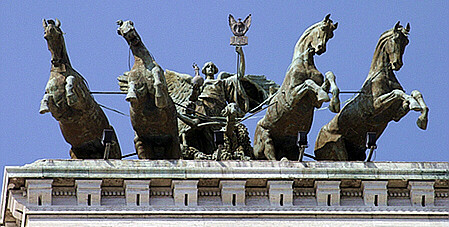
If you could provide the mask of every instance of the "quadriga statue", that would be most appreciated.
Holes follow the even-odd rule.
[[[314,64],[314,55],[325,53],[327,41],[333,37],[333,32],[337,27],[339,23],[335,23],[335,25],[328,14],[323,20],[313,25],[305,31],[296,44],[291,65],[286,73],[284,81],[277,93],[270,102],[269,107],[264,117],[257,123],[254,142],[254,154],[257,159],[279,160],[284,157],[290,160],[298,160],[298,155],[297,136],[299,131],[309,132],[313,118],[314,108],[320,108],[323,102],[330,102],[329,109],[333,112],[339,112],[340,105],[338,97],[339,91],[335,82],[335,76],[330,72],[326,73],[326,78],[317,70]],[[330,87],[333,95],[331,100],[328,94]]]
[[[405,48],[409,41],[408,36],[410,29],[409,23],[405,28],[398,23],[393,28],[383,33],[378,41],[368,76],[363,85],[361,90],[363,93],[359,94],[352,100],[345,105],[341,112],[334,117],[329,123],[322,127],[317,138],[315,148],[315,155],[318,160],[364,160],[366,148],[366,136],[367,132],[375,132],[378,138],[385,129],[390,121],[398,121],[411,110],[420,111],[421,115],[418,118],[417,123],[418,127],[424,130],[426,129],[428,120],[428,108],[424,102],[422,94],[416,90],[412,91],[410,95],[406,94],[396,77],[394,71],[399,71],[403,64],[402,58]]]
[[[175,106],[168,92],[163,70],[155,61],[145,46],[133,25],[133,21],[124,21],[120,20],[116,22],[119,26],[117,31],[127,42],[134,56],[134,64],[131,70],[118,78],[121,90],[127,91],[126,101],[130,102],[130,113],[131,121],[135,134],[135,148],[138,155],[139,159],[177,159],[181,158],[178,135],[177,115]]]
[[[70,155],[72,159],[98,159],[104,157],[105,147],[101,142],[104,129],[114,129],[109,124],[107,117],[91,95],[84,78],[72,67],[68,56],[62,31],[60,27],[61,23],[57,18],[56,21],[43,19],[44,37],[47,41],[49,50],[51,53],[51,67],[50,78],[45,88],[46,92],[41,102],[40,110],[40,114],[51,112],[52,115],[59,123],[61,131],[66,141],[72,145]],[[121,153],[117,138],[114,132],[109,158],[116,159],[121,159]]]
[[[205,63],[201,71],[206,77],[205,81],[199,74],[199,69],[195,64],[194,66],[196,73],[195,77],[188,75],[166,70],[166,76],[170,94],[177,103],[181,103],[184,107],[178,106],[179,128],[180,130],[179,135],[181,139],[183,158],[188,159],[202,159],[225,160],[231,159],[246,160],[252,156],[252,149],[248,132],[246,127],[238,120],[246,113],[251,110],[255,111],[260,104],[268,97],[270,88],[277,88],[278,86],[272,81],[267,79],[261,75],[245,75],[245,58],[242,47],[236,47],[236,51],[240,58],[240,62],[237,74],[233,74],[222,72],[216,77],[215,76],[218,72],[218,68],[214,63],[210,62]],[[214,141],[214,131],[222,130],[225,131],[223,149],[217,155],[217,147]]]

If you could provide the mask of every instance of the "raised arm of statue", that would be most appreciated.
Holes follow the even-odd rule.
[[[195,77],[198,76],[200,76],[200,70],[197,64],[196,63],[192,63],[194,64],[192,65],[195,71]]]
[[[237,74],[238,79],[242,79],[245,74],[245,59],[243,49],[241,46],[236,46],[236,52],[239,54],[240,62]]]

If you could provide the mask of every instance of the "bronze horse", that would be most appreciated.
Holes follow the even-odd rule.
[[[93,159],[104,158],[105,147],[101,141],[104,129],[114,129],[109,124],[107,117],[91,95],[84,78],[71,66],[66,48],[62,30],[60,28],[61,23],[57,18],[56,21],[43,19],[43,25],[45,32],[43,37],[47,40],[48,48],[52,56],[50,77],[45,89],[46,92],[41,102],[40,114],[51,112],[52,115],[59,123],[61,131],[66,141],[72,145],[70,153],[72,159]],[[110,158],[117,159],[121,159],[121,153],[117,138],[114,131],[113,140],[110,152]]]
[[[411,92],[411,96],[406,94],[396,77],[393,71],[398,71],[403,65],[402,58],[405,48],[409,41],[408,36],[410,29],[409,23],[405,28],[397,22],[393,29],[388,30],[382,34],[377,44],[368,76],[363,85],[362,90],[363,93],[358,95],[352,100],[345,105],[341,112],[332,119],[329,123],[322,127],[316,140],[315,155],[318,160],[364,160],[366,157],[365,153],[366,149],[366,136],[367,132],[375,132],[378,139],[391,120],[398,121],[411,110],[422,112],[417,121],[418,127],[424,130],[426,129],[428,120],[428,109],[420,92],[416,90]]]
[[[254,154],[257,159],[279,160],[284,157],[290,160],[298,160],[298,147],[296,143],[298,131],[304,131],[309,132],[311,127],[315,107],[317,108],[321,107],[322,103],[330,101],[329,109],[333,112],[339,112],[340,106],[338,97],[339,91],[335,81],[335,76],[330,72],[326,73],[326,79],[316,68],[314,62],[314,55],[325,53],[327,41],[333,37],[333,32],[337,27],[339,23],[335,23],[335,25],[328,14],[323,20],[313,25],[305,31],[298,41],[295,47],[292,62],[286,74],[283,84],[270,102],[269,107],[264,117],[258,123],[256,127],[254,146]],[[331,87],[333,96],[331,101],[327,93]]]
[[[178,136],[177,113],[173,102],[169,94],[163,70],[155,61],[145,46],[133,25],[132,21],[122,21],[120,20],[116,22],[119,26],[117,31],[127,42],[134,56],[134,64],[131,70],[118,78],[122,90],[127,91],[126,101],[130,102],[130,111],[131,121],[135,134],[135,148],[138,155],[139,159],[177,159],[181,157],[179,140]]]

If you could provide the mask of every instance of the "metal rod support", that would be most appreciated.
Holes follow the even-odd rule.
[[[109,155],[110,151],[111,143],[106,143],[105,147],[104,160],[108,160],[109,159]]]
[[[363,93],[365,92],[359,91],[341,91],[338,93]],[[330,93],[332,92],[327,92]]]
[[[132,156],[137,155],[137,152],[129,154],[128,154],[121,157],[122,158],[124,158]]]
[[[371,146],[370,149],[368,157],[366,160],[366,162],[371,162],[371,160],[373,153],[376,148],[375,146]]]
[[[299,151],[299,157],[298,161],[301,162],[303,161],[304,154],[305,148],[308,146],[300,146]]]
[[[94,94],[128,94],[125,92],[121,92],[105,91],[92,91],[89,93]]]

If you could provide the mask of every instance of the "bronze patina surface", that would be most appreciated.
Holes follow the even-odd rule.
[[[314,109],[321,107],[323,102],[330,102],[329,109],[333,112],[338,112],[340,103],[338,98],[339,92],[335,82],[335,75],[331,72],[326,73],[326,79],[316,68],[314,62],[314,55],[325,53],[327,41],[333,37],[333,32],[337,27],[339,23],[335,23],[335,25],[328,14],[323,20],[313,25],[305,31],[298,41],[295,47],[292,62],[286,73],[284,81],[279,90],[270,102],[270,106],[267,110],[265,116],[257,123],[254,141],[254,156],[259,159],[279,160],[284,157],[290,160],[298,160],[298,147],[296,144],[298,132],[301,131],[309,132],[313,119]],[[327,94],[330,88],[333,95],[332,100]]]
[[[135,28],[132,21],[124,21],[117,21],[119,27],[117,31],[127,42],[134,56],[134,64],[131,70],[118,78],[121,90],[127,92],[126,101],[130,102],[130,113],[131,121],[135,134],[135,148],[138,155],[139,159],[177,159],[181,157],[180,152],[176,109],[168,91],[163,69],[158,65],[145,46]]]
[[[198,67],[194,66],[196,73],[196,77],[167,70],[166,75],[169,91],[176,103],[182,103],[184,107],[179,106],[178,111],[180,135],[183,155],[184,159],[202,159],[225,160],[233,159],[242,160],[248,160],[252,155],[252,148],[250,142],[249,134],[246,126],[238,122],[238,118],[243,117],[244,114],[261,104],[269,95],[269,91],[270,87],[277,87],[273,81],[267,80],[264,76],[250,75],[245,75],[245,58],[242,47],[236,47],[236,51],[240,58],[240,62],[237,75],[224,72],[220,73],[216,79],[214,75],[218,73],[218,68],[213,62],[206,62],[202,69],[202,73],[207,77],[204,81],[200,76]],[[214,141],[214,131],[220,130],[225,131],[223,148],[219,151]],[[202,81],[198,84],[194,81]]]
[[[365,153],[366,147],[366,136],[367,132],[376,132],[377,139],[386,128],[390,121],[398,121],[403,117],[411,110],[419,111],[422,113],[418,118],[417,123],[418,127],[424,130],[426,129],[428,120],[428,108],[424,101],[421,93],[416,90],[412,91],[411,95],[407,95],[393,72],[400,70],[403,64],[402,58],[405,48],[409,41],[408,36],[410,29],[409,23],[405,28],[398,23],[393,28],[383,33],[380,38],[376,47],[368,76],[361,89],[362,93],[346,104],[340,113],[335,116],[329,123],[322,127],[316,140],[315,155],[318,160],[364,160],[366,157]]]
[[[61,131],[66,141],[72,145],[70,155],[72,159],[94,159],[103,158],[105,147],[101,142],[104,129],[114,129],[109,124],[107,117],[91,95],[87,85],[86,81],[76,70],[72,68],[67,52],[60,21],[57,18],[56,21],[43,19],[44,37],[47,40],[48,48],[51,53],[51,69],[50,78],[45,88],[46,92],[41,102],[40,113],[42,114],[50,112],[59,123]],[[121,159],[121,153],[117,138],[114,131],[112,144],[109,157],[113,159]]]

